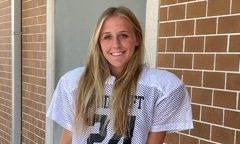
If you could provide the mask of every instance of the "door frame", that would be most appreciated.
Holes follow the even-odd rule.
[[[47,55],[46,60],[46,110],[47,110],[50,104],[54,90],[55,86],[55,31],[54,33],[55,25],[54,26],[55,18],[55,0],[51,0],[53,1],[47,1],[47,30],[46,35],[47,33],[46,45],[47,49],[46,51]],[[159,4],[159,0],[147,0],[146,5],[146,10],[145,31],[145,40],[146,55],[145,60],[150,67],[156,67],[157,49],[158,30]],[[46,117],[46,121],[45,142],[47,144],[52,144],[53,142],[53,122],[47,118]]]
[[[50,104],[54,90],[55,86],[55,34],[54,30],[55,28],[54,24],[55,20],[55,0],[47,0],[47,8],[46,17],[47,21],[46,26],[46,109],[46,113]],[[45,134],[45,144],[53,144],[53,122],[46,117]]]

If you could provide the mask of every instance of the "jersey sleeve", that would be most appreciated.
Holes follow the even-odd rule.
[[[62,77],[59,81],[54,92],[52,100],[47,113],[47,117],[51,119],[57,123],[64,128],[70,131],[72,130],[73,112],[73,106],[72,97],[67,89],[65,79]]]
[[[168,95],[162,99],[159,98],[156,103],[154,112],[153,116],[153,120],[152,127],[150,131],[153,132],[167,131],[170,132],[179,131],[193,128],[192,115],[191,105],[190,98],[184,85],[182,84]]]

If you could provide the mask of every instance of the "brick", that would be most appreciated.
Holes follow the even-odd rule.
[[[216,29],[217,19],[215,18],[209,18],[205,19],[200,19],[196,20],[196,35],[200,35],[211,34],[216,34]]]
[[[7,21],[5,22],[11,21],[11,17],[9,13],[8,15],[5,15],[0,17],[0,21],[4,22]]]
[[[193,35],[194,33],[194,20],[189,20],[185,21],[179,21],[175,24],[177,25],[176,28],[177,26],[176,31],[176,35],[179,36]]]
[[[0,43],[11,43],[11,37],[0,37]],[[0,55],[1,55],[1,54],[0,53]]]
[[[22,9],[25,10],[30,9],[36,7],[37,7],[37,1],[29,1],[22,3]]]
[[[34,25],[38,24],[38,20],[37,17],[27,17],[29,18],[22,19],[22,25],[27,26]]]
[[[240,112],[238,111],[233,111],[225,110],[224,125],[230,127],[238,129],[240,129],[240,122],[239,124],[240,120]]]
[[[188,85],[195,86],[201,86],[202,78],[202,72],[196,71],[183,71],[183,82]]]
[[[214,66],[214,54],[195,54],[194,57],[194,69],[200,69],[213,70]]]
[[[192,104],[192,115],[194,120],[200,120],[200,106],[198,105]]]
[[[7,93],[11,93],[11,87],[3,85],[0,85],[0,90],[6,92]]]
[[[191,54],[176,54],[175,56],[175,60],[174,64],[175,63],[174,67],[177,68],[182,68],[191,69],[192,67],[192,59],[193,55]]]
[[[28,42],[30,43],[23,43],[22,46],[24,50],[33,51],[42,51],[41,46],[41,44],[39,43],[32,43]]]
[[[165,23],[160,23],[159,29],[159,33],[160,37],[173,36],[175,35],[175,22],[169,22]]]
[[[11,44],[0,44],[0,49],[3,50],[11,50]]]
[[[29,75],[25,75],[25,72],[23,72],[22,81],[28,83],[34,84],[37,85],[42,86],[46,85],[46,79],[44,78],[38,77],[34,77]]]
[[[185,52],[203,52],[204,46],[204,37],[186,37],[185,40]]]
[[[194,136],[201,137],[199,138],[209,139],[210,137],[210,125],[199,122],[194,122],[194,129],[190,130],[190,134]]]
[[[236,109],[237,95],[237,93],[233,92],[223,91],[219,91],[215,90],[214,92],[213,99],[214,97],[213,104],[215,106],[221,107],[225,108]]]
[[[179,141],[180,137],[178,133],[167,133],[165,139],[165,141],[164,142],[168,144],[175,144],[179,143]]]
[[[0,16],[7,15],[5,14],[10,14],[11,12],[11,7],[5,7],[4,9],[0,9]]]
[[[185,17],[185,5],[177,5],[175,6],[171,6],[169,7],[169,11],[168,20],[175,20],[184,19]]]
[[[0,72],[0,77],[2,77],[6,79],[11,79],[11,73],[7,72]]]
[[[11,6],[11,1],[9,0],[5,0],[7,1],[2,1],[0,6],[0,10],[1,9]]]
[[[11,27],[11,22],[3,22],[5,23],[0,23],[0,29],[9,29],[9,32]]]
[[[11,31],[9,30],[2,30],[0,36],[7,37],[5,36],[10,36],[11,35]]]
[[[23,27],[22,29],[22,33],[25,34],[34,34],[41,33],[40,26],[38,26],[32,25],[34,26]]]
[[[161,0],[160,3],[160,5],[165,5],[176,4],[177,2],[177,0]]]
[[[206,15],[211,16],[222,15],[226,15],[230,13],[230,0],[208,0],[208,14]]]
[[[189,136],[181,135],[180,136],[180,144],[198,144],[198,142],[199,140],[195,138]]]
[[[158,54],[158,67],[167,67],[170,68],[168,67],[172,68],[173,66],[174,55],[172,54]]]
[[[239,70],[240,54],[217,54],[216,57],[216,64],[215,68],[216,70],[229,71],[239,71]]]
[[[40,31],[41,33],[45,33],[46,31],[46,24],[42,25],[40,25]]]
[[[183,40],[185,39],[181,38],[168,38],[167,41],[167,52],[182,52],[183,50]]]
[[[6,65],[1,65],[0,70],[1,71],[7,72],[11,72],[11,67]]]
[[[192,102],[195,103],[203,104],[207,105],[211,105],[212,103],[212,90],[206,89],[196,88],[192,88]]]
[[[165,52],[166,48],[166,39],[165,38],[161,38],[159,39],[158,40],[158,52]]]
[[[205,1],[201,2],[199,2],[191,3],[187,4],[187,18],[194,18],[205,17],[206,15],[206,6],[207,2]]]
[[[223,89],[224,88],[225,80],[225,75],[224,73],[216,72],[204,72],[203,81],[203,85],[204,87],[217,88]]]
[[[240,1],[238,0],[232,0],[232,6],[231,11],[232,15],[234,13],[240,13]]]
[[[237,131],[236,134],[236,144],[239,144],[240,142],[240,131]]]
[[[234,90],[238,90],[239,92],[240,88],[240,82],[239,84],[240,80],[240,74],[236,74],[228,73],[227,76],[227,84],[226,85],[227,89]]]
[[[226,128],[219,127],[213,126],[212,129],[212,140],[220,143],[229,144],[234,144],[234,131]]]
[[[167,20],[168,12],[168,8],[166,7],[162,8],[160,8],[160,18],[159,16],[160,20],[161,21],[166,21]]]
[[[30,9],[22,11],[22,18],[32,17],[46,14],[46,7],[45,6],[43,7],[37,7],[33,9]]]
[[[37,3],[38,6],[46,6],[46,0],[38,0]]]
[[[223,123],[223,110],[215,108],[208,107],[202,106],[201,120],[203,121],[212,123],[222,125]]]
[[[10,66],[11,64],[11,59],[9,58],[1,58],[0,56],[0,64],[2,65],[6,65]]]
[[[229,52],[240,52],[240,35],[231,35],[230,37]]]
[[[10,87],[11,87],[11,83],[12,85],[11,80],[2,78],[1,78],[0,76],[0,84]]]
[[[227,50],[227,36],[207,36],[206,38],[205,51],[208,52],[226,52]]]
[[[22,70],[26,73],[24,74],[35,76],[44,78],[46,75],[45,74],[45,70],[38,69],[26,67],[23,67]]]
[[[239,33],[240,31],[240,15],[236,15],[238,16],[231,16],[221,17],[219,18],[218,27],[218,33],[222,34],[223,33]]]
[[[37,23],[40,24],[46,24],[46,16],[38,16],[37,19]]]

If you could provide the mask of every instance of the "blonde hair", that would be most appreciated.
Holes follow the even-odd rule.
[[[102,103],[104,92],[104,87],[106,79],[110,76],[110,70],[107,62],[102,53],[98,42],[101,29],[105,20],[110,17],[115,16],[120,16],[126,18],[130,23],[133,27],[136,36],[139,40],[139,46],[136,47],[134,53],[119,76],[115,81],[112,93],[110,104],[110,109],[113,117],[114,126],[113,124],[114,131],[118,134],[126,137],[129,131],[130,118],[128,114],[132,107],[138,80],[142,70],[143,61],[144,57],[144,48],[142,30],[140,25],[137,19],[133,13],[129,9],[125,7],[110,7],[104,11],[98,21],[92,36],[89,47],[90,47],[90,52],[86,66],[85,71],[81,77],[78,87],[75,104],[76,108],[75,112],[74,123],[76,127],[76,130],[83,129],[92,124],[95,120],[94,115],[98,107],[102,107]]]

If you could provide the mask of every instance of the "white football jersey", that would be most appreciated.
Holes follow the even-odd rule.
[[[138,82],[134,103],[131,113],[128,115],[131,117],[129,137],[122,137],[117,135],[113,130],[113,122],[109,120],[110,114],[109,103],[111,98],[111,94],[115,79],[112,75],[108,78],[105,84],[105,89],[103,99],[103,108],[98,108],[95,114],[96,118],[95,123],[88,127],[86,131],[80,135],[74,132],[74,128],[72,127],[75,101],[74,101],[80,77],[85,68],[81,67],[68,72],[60,78],[53,96],[53,98],[46,116],[55,121],[64,128],[72,132],[72,143],[75,144],[145,144],[148,136],[148,132],[152,132],[169,131],[167,132],[179,131],[193,128],[191,106],[190,98],[184,85],[174,74],[166,71],[152,68],[144,67]],[[107,125],[103,127],[106,123]]]

